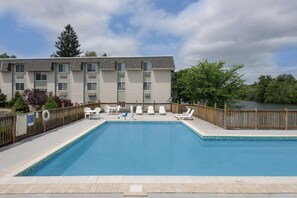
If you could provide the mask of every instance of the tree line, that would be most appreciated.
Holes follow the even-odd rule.
[[[289,104],[297,104],[297,81],[292,74],[282,74],[275,77],[275,78],[269,75],[262,75],[258,78],[258,82],[256,82],[253,84],[247,87],[247,89],[246,94],[244,99],[249,100],[255,101],[263,103]]]

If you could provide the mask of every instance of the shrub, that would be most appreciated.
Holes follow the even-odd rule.
[[[45,92],[34,89],[26,89],[23,94],[23,95],[25,99],[27,104],[30,105],[36,109],[38,109],[42,107],[42,105],[43,105],[47,102],[48,98],[48,97]]]
[[[20,97],[20,99],[19,97],[15,103],[14,102],[13,108],[14,106],[17,112],[21,112],[24,113],[29,112],[29,108],[28,106],[24,101],[22,97]]]
[[[57,103],[50,97],[49,97],[45,105],[45,109],[54,109],[59,107]]]
[[[7,97],[6,99],[7,96],[2,93],[1,88],[0,90],[0,107],[5,107],[7,102],[6,103]]]
[[[60,108],[62,107],[62,103],[64,103],[64,107],[73,106],[73,104],[70,99],[63,99],[58,96],[54,96],[52,97],[54,101],[58,104]]]
[[[21,94],[19,92],[15,92],[15,96],[8,102],[8,107],[13,107],[16,102],[19,98],[22,98]]]

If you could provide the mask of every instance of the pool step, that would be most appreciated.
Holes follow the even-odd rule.
[[[147,192],[144,192],[143,189],[143,185],[137,184],[132,184],[132,186],[131,184],[128,192],[124,192],[124,197],[129,197],[127,196],[131,197],[136,196],[141,196],[145,197],[147,196]]]

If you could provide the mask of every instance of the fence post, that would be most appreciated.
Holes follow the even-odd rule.
[[[172,113],[172,101],[170,104],[170,110]]]
[[[12,134],[12,143],[15,143],[16,137],[16,111],[15,107],[13,107],[11,112],[13,117],[13,120],[11,134],[12,132],[11,136]]]
[[[216,111],[216,106],[217,106],[215,102],[213,112],[213,122],[216,126],[217,124],[217,117],[215,113]]]
[[[153,108],[155,112],[155,101],[154,99]]]
[[[41,111],[41,117],[43,125],[43,130],[44,128],[43,132],[45,132],[46,128],[46,122],[43,120],[42,113]],[[42,111],[46,110],[45,109],[45,105],[42,105]]]
[[[64,126],[64,102],[62,102],[62,120]]]
[[[255,108],[255,120],[254,118],[255,126],[255,130],[257,130],[258,116],[257,108]]]
[[[224,127],[226,130],[228,126],[227,121],[228,121],[227,118],[227,105],[225,102],[224,107]]]
[[[203,120],[207,121],[206,120],[206,104],[204,104],[204,111]]]
[[[288,110],[289,109],[285,108],[285,130],[288,130]]]

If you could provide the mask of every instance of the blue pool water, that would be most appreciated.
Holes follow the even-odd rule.
[[[72,145],[64,149],[39,165],[25,171],[20,175],[37,176],[67,176],[90,175],[182,175],[205,176],[297,176],[297,141],[253,140],[203,140],[196,134],[187,127],[181,123],[148,123],[124,122],[122,123],[106,123],[91,132]]]

